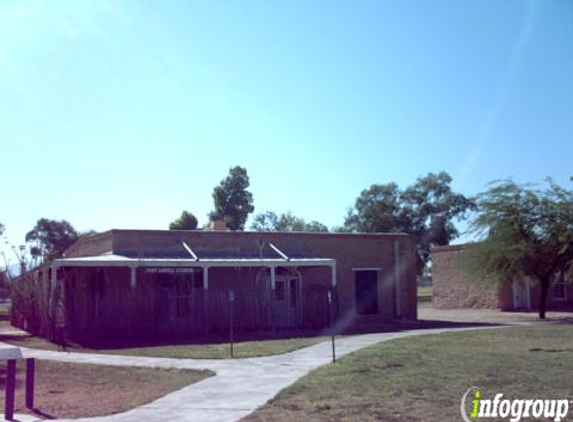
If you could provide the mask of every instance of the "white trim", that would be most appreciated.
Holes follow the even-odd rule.
[[[133,292],[135,290],[137,285],[136,266],[132,266],[134,265],[130,266],[130,287]]]
[[[187,242],[182,241],[181,242],[183,246],[190,255],[192,256],[193,260],[198,261],[199,259],[192,249],[185,243]]]
[[[209,286],[209,282],[208,277],[209,268],[210,267],[206,266],[202,268],[203,270],[203,288],[204,290],[208,290]]]
[[[331,284],[333,288],[335,288],[337,284],[337,269],[336,262],[335,262],[330,266],[331,268]]]
[[[243,258],[235,259],[205,259],[198,261],[191,259],[177,258],[173,259],[155,258],[147,258],[139,259],[122,257],[115,255],[113,258],[100,256],[92,257],[70,258],[58,259],[54,261],[54,265],[60,267],[88,267],[101,266],[122,267],[134,265],[141,267],[200,267],[202,268],[215,266],[218,267],[251,267],[266,266],[270,267],[322,266],[327,266],[332,267],[337,262],[333,259],[321,258],[294,258],[287,261],[280,259],[270,259],[266,258],[260,259]]]
[[[277,247],[274,244],[270,243],[269,242],[269,246],[283,258],[284,260],[288,261],[291,259]]]
[[[276,275],[275,268],[274,266],[270,268],[270,275],[271,289],[273,292],[274,293],[276,285]]]

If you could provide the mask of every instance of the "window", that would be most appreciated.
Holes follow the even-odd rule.
[[[356,304],[357,313],[362,315],[367,314],[378,314],[378,293],[377,272],[370,270],[355,271],[355,282]]]
[[[554,282],[553,287],[553,299],[556,300],[566,300],[567,298],[566,282],[565,281],[563,275],[557,275]]]

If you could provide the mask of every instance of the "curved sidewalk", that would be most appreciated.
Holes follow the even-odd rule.
[[[95,422],[187,421],[194,422],[235,422],[251,413],[271,399],[279,392],[312,370],[331,362],[331,342],[325,342],[284,354],[259,358],[210,360],[160,358],[60,352],[21,348],[25,357],[69,362],[127,366],[136,366],[191,369],[208,369],[214,371],[216,375],[171,393],[150,403],[119,414],[94,418],[76,419],[76,421]],[[421,335],[449,332],[500,328],[494,327],[445,328],[359,335],[336,340],[337,358],[347,354],[380,342]],[[29,416],[17,415],[17,419],[23,422],[39,420]]]

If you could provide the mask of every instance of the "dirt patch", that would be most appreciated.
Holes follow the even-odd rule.
[[[123,412],[150,402],[171,392],[182,388],[187,385],[197,382],[212,375],[210,371],[107,366],[101,365],[66,363],[38,360],[37,364],[35,406],[39,415],[48,418],[76,418],[102,416]],[[16,401],[16,413],[31,413],[24,406],[24,385],[25,373],[23,361],[18,361]],[[3,362],[0,366],[0,389],[4,389],[6,367]],[[4,409],[4,394],[0,399],[0,408]]]

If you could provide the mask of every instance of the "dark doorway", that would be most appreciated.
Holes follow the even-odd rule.
[[[362,315],[369,314],[378,314],[378,294],[377,271],[369,270],[361,270],[355,272],[355,281],[356,305],[357,313]]]

